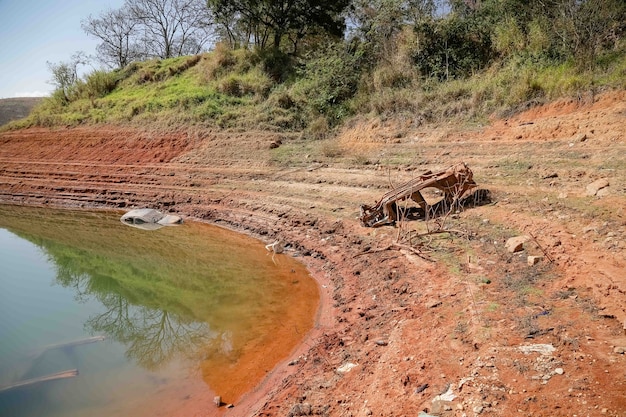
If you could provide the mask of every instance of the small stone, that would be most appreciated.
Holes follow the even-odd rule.
[[[584,134],[581,134],[576,137],[576,141],[580,142],[584,142],[588,139],[587,135],[583,133]]]
[[[619,354],[626,354],[626,347],[622,346],[618,346],[613,349],[614,353]]]
[[[506,242],[505,246],[508,251],[512,253],[515,253],[523,250],[523,244],[529,240],[530,238],[527,236],[518,236],[510,238],[506,241]]]
[[[557,368],[554,370],[555,374],[562,375],[564,374],[564,372],[563,368]]]
[[[358,365],[350,362],[348,362],[337,368],[337,372],[341,373],[345,373],[350,372],[353,368],[357,366]]]
[[[475,406],[473,409],[473,411],[477,414],[481,414],[483,410],[483,407],[481,406]]]
[[[387,346],[388,344],[388,342],[384,340],[377,340],[375,343],[379,346]]]
[[[543,257],[541,256],[528,256],[527,259],[527,263],[529,266],[533,266],[543,260]]]
[[[227,408],[229,409],[234,408],[234,404],[230,403],[226,405],[226,409]]]
[[[221,397],[219,396],[215,396],[213,401],[216,406],[219,407],[222,405]]]
[[[606,408],[602,408],[601,412],[602,414],[606,414],[608,413],[608,409]]]

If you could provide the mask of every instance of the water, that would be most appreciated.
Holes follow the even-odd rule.
[[[290,352],[311,328],[319,297],[315,284],[300,263],[285,255],[269,256],[259,241],[209,225],[193,223],[151,231],[134,229],[119,223],[119,213],[56,211],[0,205],[0,416],[132,416],[183,415],[197,409],[208,410],[214,394],[221,395],[225,402],[233,402],[259,382],[265,374]],[[73,369],[78,369],[78,376],[34,384],[2,391],[4,387],[23,381]],[[92,343],[58,346],[95,336],[105,337]]]

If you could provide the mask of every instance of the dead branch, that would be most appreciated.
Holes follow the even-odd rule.
[[[550,256],[546,249],[541,245],[533,234],[529,231],[527,231],[527,233],[533,240],[546,257],[549,261],[550,263],[554,263],[554,259]]]

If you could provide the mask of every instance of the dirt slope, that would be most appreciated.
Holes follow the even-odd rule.
[[[620,353],[626,342],[626,92],[611,92],[598,97],[594,103],[563,101],[529,110],[509,119],[470,129],[447,126],[423,127],[413,120],[356,121],[333,141],[313,143],[265,132],[236,133],[196,132],[157,134],[113,127],[21,131],[0,134],[0,203],[103,208],[150,206],[243,230],[269,241],[281,237],[319,280],[323,299],[318,326],[296,352],[271,373],[256,390],[242,397],[231,410],[216,409],[202,400],[185,410],[185,415],[281,416],[294,415],[362,416],[414,416],[424,409],[434,415],[626,416],[626,355]],[[427,169],[441,169],[463,159],[473,170],[475,180],[491,193],[492,203],[471,208],[445,219],[445,226],[460,233],[429,235],[410,247],[394,245],[400,230],[425,231],[424,222],[408,222],[397,228],[366,229],[357,224],[358,204],[373,202],[393,184],[398,184]],[[504,244],[509,237],[524,235],[532,236],[521,253],[509,253]],[[587,185],[604,178],[609,185],[588,196]],[[527,255],[544,256],[537,265],[528,266]],[[282,146],[270,150],[270,142],[282,141]]]
[[[42,97],[21,97],[17,98],[10,98],[0,99],[0,126],[1,126],[11,121],[26,117],[36,105],[42,101]]]

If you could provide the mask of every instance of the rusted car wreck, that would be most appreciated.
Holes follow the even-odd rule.
[[[473,174],[471,170],[465,163],[461,162],[443,171],[437,172],[428,171],[385,194],[377,203],[371,206],[363,204],[361,208],[360,219],[363,226],[368,227],[377,227],[394,223],[398,220],[399,212],[397,203],[409,199],[413,200],[418,205],[421,212],[425,214],[429,206],[420,191],[426,188],[432,187],[440,190],[443,194],[442,203],[451,208],[457,202],[471,189],[477,186],[473,179]]]

